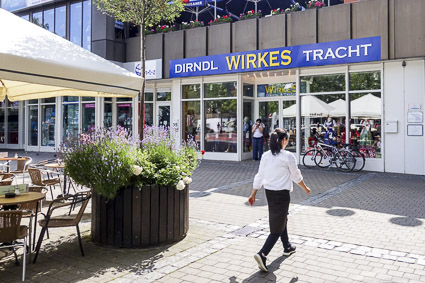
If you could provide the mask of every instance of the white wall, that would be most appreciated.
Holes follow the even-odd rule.
[[[413,61],[406,61],[406,66],[402,67],[402,61],[384,63],[384,126],[386,121],[398,121],[398,133],[385,133],[384,149],[385,151],[385,171],[390,172],[425,175],[425,146],[424,137],[412,136],[407,136],[407,114],[409,105],[425,105],[425,67],[424,60],[417,60]]]

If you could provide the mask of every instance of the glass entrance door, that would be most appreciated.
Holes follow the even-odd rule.
[[[282,110],[281,117],[282,124],[281,122],[281,127],[287,130],[290,136],[289,138],[289,142],[286,148],[287,150],[295,152],[296,150],[296,101],[294,100],[282,100],[281,103],[282,103],[281,112]]]
[[[170,127],[171,122],[170,119],[170,113],[171,107],[169,103],[166,104],[158,103],[157,108],[157,112],[156,110],[157,116],[157,126],[162,127]]]
[[[263,101],[259,102],[259,116],[264,126],[263,132],[264,140],[264,151],[269,150],[269,139],[270,135],[274,130],[275,128],[279,128],[279,100],[274,100],[272,101]]]

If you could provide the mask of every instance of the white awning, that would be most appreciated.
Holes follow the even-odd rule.
[[[82,96],[123,97],[135,97],[141,88],[142,78],[84,49],[57,35],[0,8],[0,102],[7,95],[9,100],[15,101],[62,96]]]

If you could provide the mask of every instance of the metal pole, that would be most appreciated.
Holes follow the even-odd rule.
[[[199,9],[198,5],[196,8],[196,21],[198,21]]]
[[[214,0],[214,19],[217,19],[217,7],[216,0]]]
[[[255,1],[255,15],[257,12],[257,1]]]

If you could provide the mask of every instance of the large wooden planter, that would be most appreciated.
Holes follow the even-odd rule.
[[[187,235],[189,220],[189,202],[188,185],[184,190],[179,191],[174,187],[169,187],[154,185],[149,186],[145,186],[140,190],[136,187],[129,187],[121,189],[113,200],[108,200],[97,194],[93,194],[92,207],[92,225],[91,230],[93,241],[101,245],[122,248],[138,248],[151,247],[159,245],[172,243],[182,239]]]

